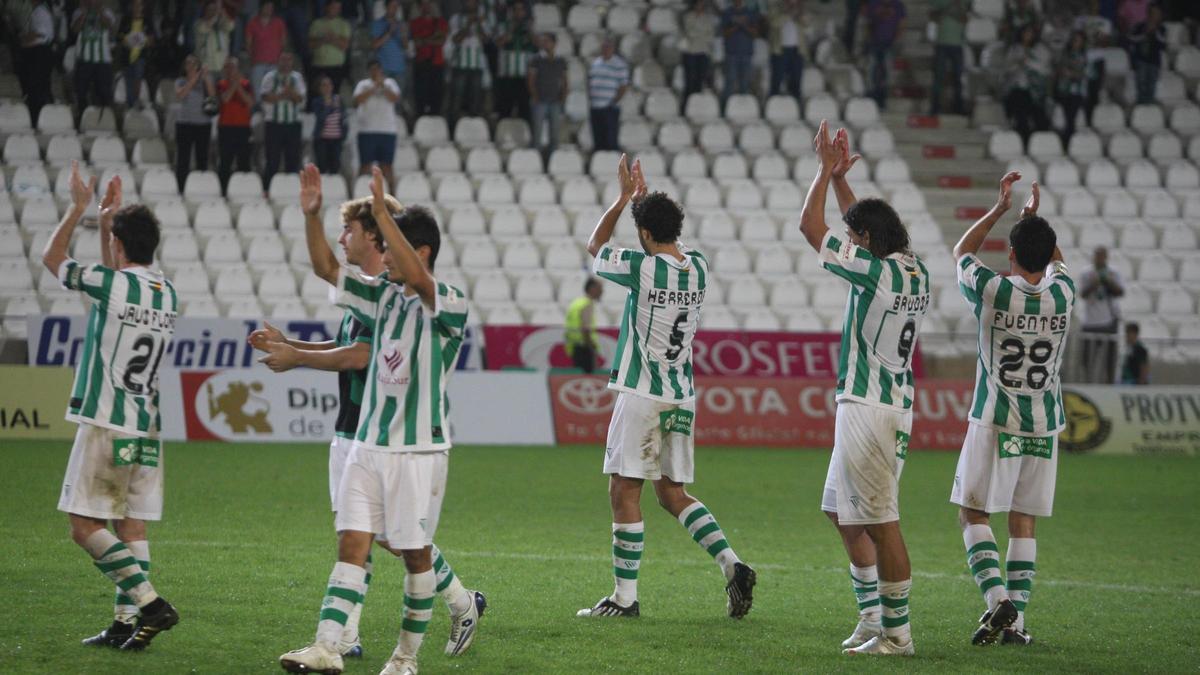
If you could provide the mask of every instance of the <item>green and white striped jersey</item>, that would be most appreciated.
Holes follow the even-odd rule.
[[[178,306],[175,290],[161,273],[139,266],[116,271],[98,264],[84,265],[68,258],[57,272],[64,289],[83,291],[91,304],[83,353],[78,365],[66,419],[120,431],[141,437],[157,437],[161,429],[159,405],[158,370],[174,332]]]
[[[359,274],[342,265],[330,296],[334,303],[348,310],[373,333],[371,356],[355,441],[368,449],[391,452],[423,452],[449,449],[451,444],[445,383],[454,368],[463,338],[467,315],[467,299],[457,288],[439,283],[436,306],[427,308],[417,295],[405,296],[403,285]]]
[[[102,22],[102,14],[115,28],[116,24],[114,14],[106,9],[87,11],[78,8],[73,14],[72,22],[80,16],[84,16],[83,23],[78,34],[75,46],[76,50],[76,60],[82,63],[113,63],[111,32]]]
[[[702,254],[681,244],[679,248],[685,260],[679,261],[668,255],[649,256],[641,251],[618,248],[605,244],[594,259],[593,271],[599,276],[629,288],[608,388],[670,403],[686,402],[694,399],[692,356],[693,339],[698,328],[701,308],[705,297],[708,262]]]
[[[819,255],[822,266],[851,284],[841,338],[836,395],[837,401],[850,400],[875,406],[905,411],[913,408],[914,380],[911,365],[922,321],[930,305],[930,282],[928,270],[918,258],[910,254],[896,253],[882,259],[829,231],[822,240]]]
[[[271,70],[263,79],[260,89],[260,95],[282,93],[289,79],[292,83],[293,90],[300,94],[302,100],[306,100],[306,86],[302,75],[297,71],[292,71],[285,76],[281,74],[276,70]],[[264,120],[268,122],[283,123],[300,123],[300,110],[297,103],[287,99],[282,98],[273,103],[263,102]]]
[[[1041,282],[1034,286],[1018,276],[1005,277],[984,266],[976,255],[966,254],[958,260],[958,277],[961,292],[971,304],[979,324],[979,344],[976,385],[969,419],[973,422],[1014,434],[1043,435],[1056,433],[1066,426],[1061,394],[1060,369],[1075,296],[1075,285],[1061,262],[1051,264]]]
[[[455,69],[484,70],[488,67],[487,58],[484,50],[483,37],[484,32],[491,33],[491,28],[494,24],[488,16],[481,16],[480,22],[474,26],[470,26],[468,17],[461,12],[452,16],[449,22],[449,34],[452,38],[464,29],[468,32],[461,41],[454,44],[451,65]]]

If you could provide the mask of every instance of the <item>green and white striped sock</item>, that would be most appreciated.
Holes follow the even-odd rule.
[[[964,544],[967,551],[967,561],[974,579],[983,594],[989,610],[994,608],[1007,597],[1001,572],[998,548],[990,526],[973,524],[967,526],[963,531]]]
[[[872,565],[867,567],[857,567],[850,564],[850,575],[859,610],[860,619],[873,623],[879,623],[881,619],[881,605],[878,584],[878,575],[876,566]]]
[[[408,573],[405,578],[404,591],[402,628],[398,642],[397,653],[415,659],[420,647],[432,615],[432,610],[436,585],[436,575],[432,569],[419,573]]]
[[[432,544],[431,556],[433,560],[433,569],[436,580],[436,591],[444,600],[452,615],[460,615],[469,610],[473,600],[437,546]]]
[[[334,567],[328,581],[327,589],[322,604],[315,641],[331,651],[337,652],[350,615],[357,604],[361,603],[367,570],[363,567],[339,561]]]
[[[139,611],[137,606],[131,597],[119,588],[115,591],[114,610],[114,619],[118,622],[128,624],[136,623]],[[125,542],[127,547],[137,560],[144,576],[149,580],[150,562],[149,545],[147,540]]]
[[[158,596],[136,558],[133,552],[111,532],[102,528],[90,535],[83,546],[93,558],[95,566],[117,586],[119,590],[131,599],[134,605],[140,608],[154,601]]]
[[[694,540],[713,557],[720,566],[727,579],[731,579],[734,573],[734,564],[741,561],[729,544],[715,518],[701,502],[697,500],[681,511],[678,517],[679,522],[688,530]]]
[[[342,633],[341,640],[342,645],[352,645],[359,641],[359,624],[366,595],[372,579],[373,563],[373,556],[369,553],[364,567],[365,573],[359,601],[354,606],[350,613]]]
[[[909,612],[909,596],[912,584],[911,578],[901,581],[880,581],[879,590],[881,596],[882,612],[881,622],[885,636],[896,644],[904,645],[911,641],[911,632]]]
[[[619,605],[627,607],[637,600],[637,581],[644,544],[644,523],[641,521],[633,523],[612,523],[613,539],[613,568],[615,583],[613,599]]]
[[[1025,610],[1030,599],[1035,572],[1036,550],[1036,540],[1032,538],[1009,538],[1006,560],[1006,587],[1009,599],[1013,602],[1018,610],[1018,618],[1012,627],[1019,630],[1024,630]]]

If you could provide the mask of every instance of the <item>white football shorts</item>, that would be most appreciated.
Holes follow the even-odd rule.
[[[1058,434],[1039,437],[1012,434],[970,422],[958,462],[950,501],[960,506],[989,513],[1014,511],[1035,516],[1048,517],[1052,514],[1058,458]]]
[[[898,498],[900,478],[906,457],[912,422],[911,411],[906,412],[850,401],[842,401],[837,404],[834,446],[824,488],[821,507],[823,511],[837,513],[839,524],[852,525],[880,524],[899,520]]]
[[[431,545],[437,526],[446,487],[449,451],[421,452],[382,452],[363,448],[356,443],[351,448],[339,486],[335,522],[337,531],[350,530],[375,533],[393,549],[414,550]]]
[[[694,481],[694,401],[676,404],[663,402],[620,391],[617,397],[607,436],[603,473],[630,478],[656,480],[666,477],[675,482],[690,483]]]
[[[337,435],[331,440],[329,451],[329,468],[328,472],[331,509],[336,512],[338,491],[342,476],[354,439]]]
[[[163,456],[161,440],[139,437],[102,427],[81,423],[78,427],[62,486],[58,510],[77,515],[108,520],[130,518],[156,521],[161,519],[163,498]]]

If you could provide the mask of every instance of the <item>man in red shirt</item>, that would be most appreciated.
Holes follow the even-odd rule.
[[[414,91],[416,102],[416,111],[418,115],[440,115],[443,95],[445,62],[443,49],[448,32],[448,22],[440,16],[436,3],[431,0],[422,0],[419,7],[419,15],[410,21],[410,36],[416,47],[414,62]]]
[[[263,78],[268,71],[276,67],[285,44],[286,27],[282,19],[274,14],[274,1],[266,0],[261,3],[259,13],[246,24],[245,31],[246,48],[250,61],[250,80],[252,84],[251,92],[261,86]]]
[[[219,155],[218,173],[223,195],[226,190],[235,159],[240,172],[250,172],[251,133],[250,118],[255,99],[251,82],[241,73],[237,57],[229,56],[223,68],[223,77],[216,83],[219,102],[218,133]]]

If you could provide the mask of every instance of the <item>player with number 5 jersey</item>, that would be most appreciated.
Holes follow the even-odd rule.
[[[611,477],[609,486],[612,509],[614,592],[576,615],[591,617],[637,617],[640,612],[636,586],[644,540],[644,526],[639,503],[644,480],[652,481],[660,504],[686,528],[693,539],[716,560],[726,579],[727,609],[729,616],[740,619],[751,609],[756,572],[737,557],[710,511],[684,489],[694,478],[694,398],[692,346],[705,296],[709,264],[702,254],[678,242],[684,215],[679,205],[662,192],[648,193],[638,161],[630,168],[624,155],[617,169],[621,193],[599,222],[587,244],[595,274],[628,289],[624,313],[608,386],[618,393],[608,432],[603,472]],[[619,217],[630,202],[641,250],[621,248],[609,244]]]
[[[175,289],[159,271],[150,269],[160,238],[159,223],[148,207],[137,205],[121,208],[121,178],[113,177],[99,206],[101,264],[81,264],[67,255],[73,231],[94,198],[96,179],[84,182],[77,162],[73,162],[69,181],[72,204],[43,250],[43,264],[69,290],[80,291],[90,304],[87,332],[65,418],[79,424],[57,507],[69,515],[73,540],[90,554],[96,567],[116,585],[113,623],[99,634],[85,640],[84,644],[140,651],[159,633],[169,629],[179,621],[177,611],[156,593],[149,580],[150,560],[145,521],[161,519],[164,457],[160,437],[158,371],[175,329],[178,305]]]
[[[1021,217],[1009,233],[1009,274],[1000,274],[984,266],[976,254],[993,227],[1011,206],[1013,185],[1020,180],[1020,173],[1011,172],[1002,177],[997,204],[967,231],[955,247],[959,285],[979,324],[976,386],[965,439],[953,483],[951,502],[959,506],[959,517],[969,568],[988,606],[971,641],[983,646],[1001,640],[1004,644],[1027,645],[1033,640],[1025,629],[1024,614],[1031,593],[1036,561],[1035,519],[1052,515],[1058,453],[1058,433],[1065,425],[1059,374],[1076,291],[1056,244],[1056,232],[1038,215],[1039,189],[1035,181]],[[990,514],[1007,512],[1009,536],[1005,573],[1001,572],[999,550],[990,525]]]

